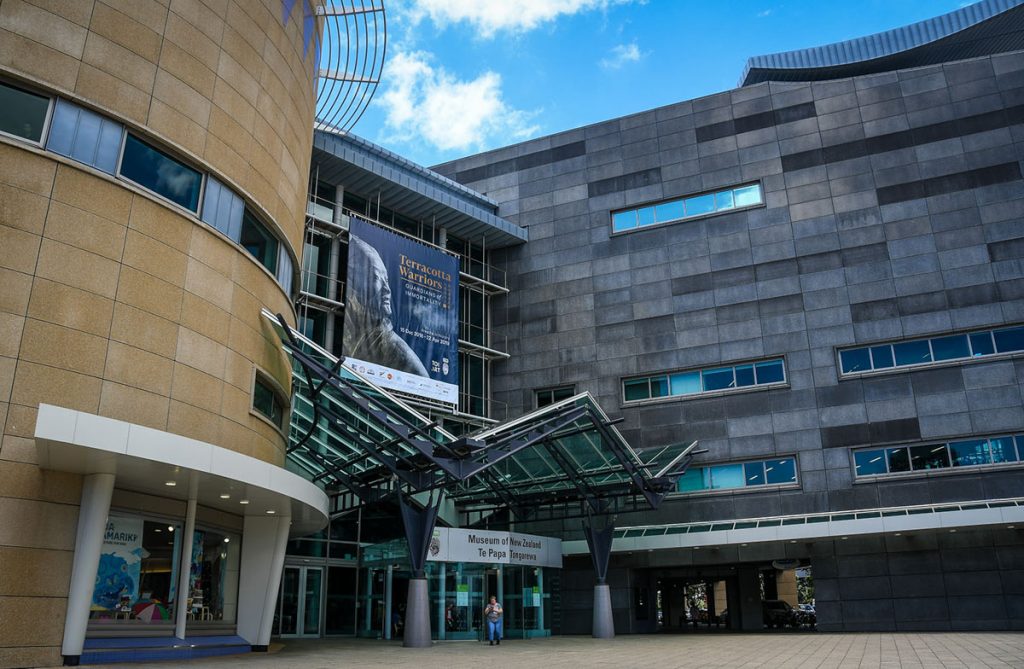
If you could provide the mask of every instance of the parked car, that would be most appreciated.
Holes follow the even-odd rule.
[[[764,625],[770,628],[779,628],[787,626],[794,627],[799,627],[801,623],[798,614],[789,603],[783,600],[765,600],[763,603],[763,619]]]
[[[805,625],[812,628],[816,627],[816,611],[813,604],[799,604],[796,611],[800,624]]]

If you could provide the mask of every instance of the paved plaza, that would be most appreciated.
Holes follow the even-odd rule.
[[[588,667],[702,668],[713,667],[784,667],[788,669],[898,667],[912,668],[983,667],[1024,667],[1024,633],[916,633],[824,634],[820,633],[635,635],[606,640],[574,636],[525,641],[507,640],[495,648],[479,642],[439,642],[429,649],[404,649],[399,643],[352,639],[290,641],[272,646],[272,652],[187,662],[188,669],[309,669],[351,667],[382,667],[426,669],[451,669],[493,666],[545,669]],[[121,669],[132,667],[166,668],[169,663],[109,665]]]

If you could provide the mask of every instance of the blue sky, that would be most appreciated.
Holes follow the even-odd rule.
[[[388,49],[382,82],[371,105],[353,132],[426,166],[470,154],[735,87],[748,56],[815,46],[875,33],[952,11],[966,4],[956,0],[866,0],[830,2],[819,0],[692,2],[688,0],[385,0],[388,16]]]

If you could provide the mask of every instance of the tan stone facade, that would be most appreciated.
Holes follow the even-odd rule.
[[[0,667],[58,665],[81,485],[80,477],[37,468],[33,438],[38,404],[49,403],[180,434],[283,465],[285,437],[251,410],[254,368],[270,374],[287,390],[290,372],[275,337],[260,318],[262,306],[294,318],[290,299],[266,269],[244,250],[194,217],[133,185],[14,139],[0,138],[0,519]],[[296,3],[287,26],[282,23],[280,0],[0,0],[0,77],[86,106],[175,151],[195,168],[209,172],[238,193],[299,255],[313,116],[312,57],[303,54],[302,2]]]

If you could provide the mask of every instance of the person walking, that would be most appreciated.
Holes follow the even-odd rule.
[[[502,629],[503,609],[500,603],[497,602],[496,597],[492,595],[488,604],[484,610],[484,615],[487,621],[490,644],[492,647],[496,643],[500,645],[502,634]]]

